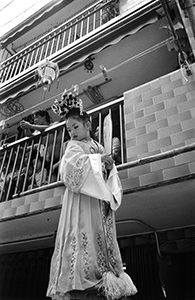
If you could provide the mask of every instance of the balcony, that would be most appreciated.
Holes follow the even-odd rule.
[[[122,35],[129,31],[128,25],[145,15],[159,7],[159,1],[144,1],[126,13],[120,13],[120,1],[102,0],[96,2],[51,31],[1,63],[1,69],[0,73],[1,83],[1,89],[3,97],[8,95],[8,90],[15,88],[15,83],[24,85],[25,82],[35,82],[38,67],[47,59],[48,59],[59,64],[60,70],[60,76],[63,75],[70,66],[75,63],[75,60],[78,55],[83,56],[87,49],[89,56],[91,51],[102,45],[102,47]]]
[[[48,189],[50,184],[51,187],[61,185],[58,170],[58,164],[64,151],[64,145],[68,139],[68,135],[65,129],[65,122],[57,123],[57,124],[48,129],[43,133],[38,134],[29,138],[24,138],[9,144],[3,144],[0,151],[1,162],[0,171],[2,178],[0,196],[1,202],[7,201],[18,197],[19,196],[27,195],[41,190]],[[112,116],[113,120],[115,120],[113,128],[114,137],[118,137],[121,142],[120,147],[120,161],[116,162],[121,164],[125,162],[125,151],[124,128],[124,122],[123,99],[117,99],[111,103],[107,103],[100,109],[94,109],[89,112],[90,114],[94,133],[97,127],[99,127],[99,140],[102,141],[102,134],[103,120],[109,112]],[[36,182],[36,175],[35,175],[38,162],[38,158],[41,154],[42,159],[40,183],[37,186]],[[47,178],[44,178],[44,171],[45,165],[47,170]],[[56,172],[54,169],[54,165],[56,165]],[[29,182],[29,176],[31,176],[31,180]]]
[[[63,24],[46,35],[45,35],[32,44],[25,48],[2,63],[1,67],[1,71],[0,75],[2,83],[9,82],[15,77],[15,79],[25,72],[33,69],[38,66],[41,62],[47,58],[52,60],[56,58],[56,56],[72,47],[74,42],[83,40],[93,32],[98,30],[101,26],[119,15],[119,8],[118,1],[98,1],[98,2],[74,17],[73,17]]]

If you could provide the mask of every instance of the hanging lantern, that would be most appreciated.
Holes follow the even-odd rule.
[[[52,62],[47,59],[46,58],[46,62],[39,66],[37,71],[39,79],[38,78],[37,86],[41,85],[39,84],[43,85],[44,92],[45,91],[47,90],[50,91],[51,84],[52,84],[54,80],[56,80],[59,76],[59,68],[57,63]]]

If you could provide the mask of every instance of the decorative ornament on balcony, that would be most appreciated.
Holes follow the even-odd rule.
[[[19,102],[19,99],[13,99],[15,100],[11,99],[13,100],[9,100],[4,103],[0,104],[0,114],[6,117],[10,117],[23,111],[24,109],[23,105]]]
[[[37,88],[39,85],[43,85],[44,92],[45,91],[50,91],[51,84],[52,84],[54,80],[56,80],[59,76],[59,68],[57,63],[52,62],[47,59],[46,58],[46,62],[39,66],[37,71],[38,75],[39,78],[37,84]]]

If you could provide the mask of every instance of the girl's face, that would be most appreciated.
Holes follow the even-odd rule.
[[[72,140],[76,140],[80,141],[84,139],[90,138],[90,133],[89,128],[90,130],[90,126],[89,122],[83,123],[83,122],[76,119],[72,117],[69,117],[66,122],[67,130]]]

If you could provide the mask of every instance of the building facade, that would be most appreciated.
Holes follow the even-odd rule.
[[[116,223],[118,238],[125,269],[130,274],[138,289],[135,299],[194,299],[195,291],[193,283],[195,272],[194,236],[195,230],[195,190],[194,186],[195,170],[194,152],[195,148],[195,81],[194,38],[187,8],[182,6],[180,1],[132,1],[127,0],[109,1],[80,1],[53,1],[2,37],[1,42],[1,90],[0,109],[1,141],[0,241],[0,299],[44,299],[48,282],[50,264],[63,197],[64,187],[57,172],[55,180],[52,179],[52,165],[63,155],[63,145],[67,138],[64,121],[54,114],[51,107],[55,99],[59,100],[65,88],[70,89],[76,85],[80,86],[78,93],[91,117],[93,132],[98,126],[103,129],[104,118],[109,114],[112,116],[113,136],[120,139],[120,160],[117,165],[124,192],[122,205],[116,213]],[[46,109],[55,124],[43,132],[31,137],[26,137],[18,124],[22,119],[29,120],[36,109]],[[26,151],[36,144],[39,150],[44,143],[43,163],[47,161],[46,152],[50,149],[50,157],[47,181],[39,186],[34,186],[35,172],[36,165],[32,170],[31,181],[27,187],[32,151]],[[102,129],[98,139],[102,139]]]

